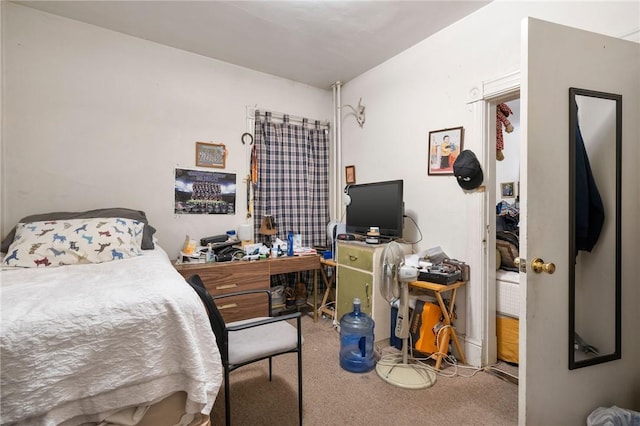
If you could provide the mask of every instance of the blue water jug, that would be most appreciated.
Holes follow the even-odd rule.
[[[342,368],[350,372],[361,373],[367,372],[373,369],[375,364],[374,355],[374,322],[372,318],[365,313],[361,312],[361,299],[355,298],[353,302],[353,311],[342,316],[340,323],[340,364]]]

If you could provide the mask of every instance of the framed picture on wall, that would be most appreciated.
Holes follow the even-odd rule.
[[[356,182],[355,165],[345,166],[345,170],[346,184],[355,184]]]
[[[504,182],[502,183],[501,184],[501,192],[502,198],[506,198],[515,197],[515,193],[516,191],[514,182]]]
[[[463,127],[456,127],[433,131],[429,132],[428,149],[428,175],[453,175],[453,163],[463,149]]]
[[[217,144],[201,142],[196,142],[196,167],[225,168],[226,162],[226,148],[224,144]]]
[[[223,172],[175,168],[174,195],[174,214],[204,214],[209,215],[213,214],[232,215],[236,214],[236,174]]]

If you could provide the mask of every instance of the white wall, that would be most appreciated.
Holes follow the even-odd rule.
[[[332,118],[332,92],[250,70],[3,1],[4,13],[4,157],[2,190],[6,200],[2,210],[2,236],[24,215],[50,211],[72,211],[113,206],[129,207],[146,211],[151,224],[156,227],[159,241],[172,257],[176,256],[186,233],[195,238],[222,233],[246,222],[246,185],[243,180],[248,171],[247,154],[240,138],[247,129],[246,105],[322,120]],[[227,168],[206,170],[237,173],[237,206],[235,215],[173,215],[174,167],[195,168],[195,141],[222,143],[228,148]]]
[[[468,105],[471,89],[483,82],[518,70],[520,65],[520,26],[522,18],[529,16],[610,35],[617,36],[639,30],[638,4],[632,2],[512,2],[496,1],[344,85],[342,92],[343,103],[356,103],[361,96],[368,117],[363,128],[358,127],[352,116],[346,116],[342,126],[343,163],[356,165],[358,183],[399,178],[405,179],[405,201],[407,212],[417,221],[424,236],[418,247],[425,248],[440,244],[452,257],[467,258],[467,248],[464,205],[465,195],[452,176],[427,176],[427,139],[429,131],[462,125],[467,129],[472,126],[473,114]],[[474,150],[481,141],[465,139],[463,148]],[[410,221],[405,221],[405,237],[416,236]]]
[[[467,104],[475,87],[482,87],[482,82],[498,78],[519,70],[521,51],[521,20],[528,16],[617,37],[631,34],[631,38],[638,40],[640,5],[636,2],[518,2],[496,1],[351,81],[343,86],[343,102],[351,103],[361,98],[367,113],[367,122],[361,130],[349,116],[342,125],[343,164],[355,164],[359,183],[391,179],[404,179],[406,212],[417,222],[424,238],[415,246],[416,250],[440,245],[452,257],[463,260],[477,259],[481,242],[473,240],[477,235],[469,229],[468,223],[476,222],[483,212],[468,206],[478,206],[481,193],[463,193],[452,176],[427,176],[427,140],[429,131],[458,126],[471,130],[476,125],[474,112]],[[471,281],[459,299],[457,328],[465,336],[468,360],[478,363],[480,353],[477,345],[482,337],[482,319],[484,315],[480,308],[483,293],[481,280]],[[465,137],[464,148],[482,152],[480,138]],[[414,241],[419,236],[410,220],[405,220],[405,237]],[[471,262],[471,272],[480,270],[482,265]],[[638,353],[638,343],[627,343],[635,345],[634,353]]]

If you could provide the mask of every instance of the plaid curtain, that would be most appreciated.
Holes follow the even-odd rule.
[[[276,224],[277,236],[286,241],[288,231],[302,235],[302,245],[308,247],[318,245],[325,246],[327,242],[326,227],[329,220],[329,143],[328,130],[320,128],[319,121],[311,129],[305,118],[302,125],[291,124],[286,114],[282,123],[275,123],[271,121],[272,114],[267,111],[261,119],[260,112],[256,110],[254,138],[255,158],[257,165],[257,182],[254,182],[254,229],[257,242],[262,242],[269,245],[272,237],[258,234],[262,219],[266,215],[273,215]]]

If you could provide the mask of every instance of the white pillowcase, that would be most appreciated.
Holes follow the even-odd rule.
[[[3,265],[7,266],[28,267],[50,267],[66,265],[89,263],[97,263],[128,258],[141,255],[141,245],[144,226],[144,222],[123,218],[89,218],[83,219],[60,220],[24,223],[19,223],[16,228],[15,238],[3,260]]]

